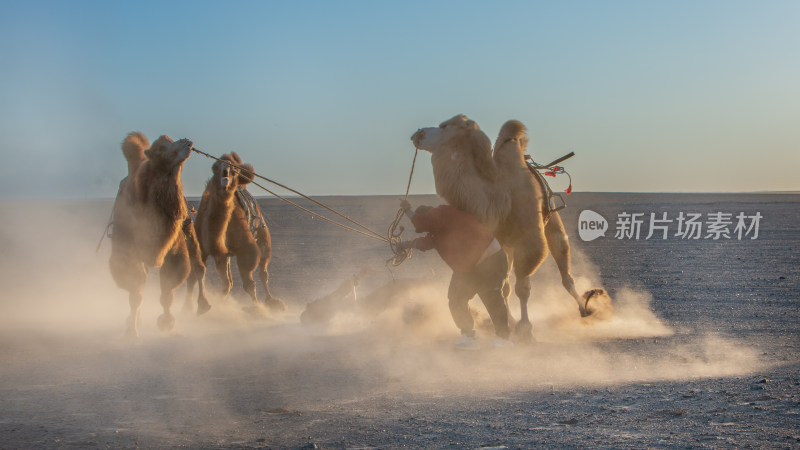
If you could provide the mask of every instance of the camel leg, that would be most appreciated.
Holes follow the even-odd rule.
[[[515,255],[513,263],[516,280],[515,285],[515,293],[519,299],[520,303],[520,320],[517,324],[514,331],[515,338],[524,342],[533,340],[532,331],[532,325],[529,318],[527,306],[531,291],[531,286],[530,277],[539,267],[547,255],[547,249],[542,226],[537,233],[530,234],[533,239],[528,239],[515,247]]]
[[[532,330],[532,325],[530,321],[527,307],[531,289],[530,277],[517,275],[515,286],[515,294],[518,296],[520,304],[520,319],[514,329],[514,333],[515,339],[524,342],[528,342],[533,339]]]
[[[190,254],[191,266],[191,270],[187,282],[186,296],[184,301],[183,312],[191,312],[194,310],[193,293],[194,284],[198,284],[197,309],[197,315],[201,315],[208,311],[211,307],[206,295],[204,280],[205,279],[206,267],[202,260],[196,259]]]
[[[223,298],[227,297],[230,292],[233,283],[230,266],[230,258],[225,255],[217,255],[214,257],[215,263],[215,268],[222,282],[221,293],[221,297]]]
[[[188,313],[193,312],[194,307],[193,306],[192,300],[194,288],[194,284],[196,283],[196,275],[193,269],[186,281],[186,293],[182,309],[183,313]]]
[[[265,292],[264,299],[264,304],[273,311],[277,312],[286,311],[286,305],[284,301],[277,297],[273,296],[269,290],[268,284],[269,282],[269,274],[267,268],[267,259],[262,258],[258,265],[257,270],[259,277],[259,283],[264,291]]]
[[[200,261],[195,270],[193,265],[192,272],[197,272],[196,280],[198,285],[197,310],[197,314],[201,315],[205,313],[210,310],[211,306],[207,298],[206,294],[204,281],[205,277],[206,268],[204,264]]]
[[[260,259],[256,270],[259,276],[259,283],[264,293],[264,304],[272,310],[278,312],[286,310],[286,304],[280,299],[273,296],[269,290],[269,278],[268,267],[271,257],[271,241],[269,233],[266,228],[261,228],[256,231],[258,245],[260,252]]]
[[[193,293],[195,284],[198,284],[197,309],[197,315],[203,314],[209,310],[211,306],[206,297],[205,285],[204,281],[206,272],[205,258],[192,256],[190,249],[191,270],[186,282],[186,294],[183,306],[183,313],[193,312],[194,308]]]
[[[161,291],[160,302],[164,312],[158,318],[157,323],[159,328],[163,331],[169,331],[173,329],[175,322],[175,317],[170,313],[174,298],[174,289],[181,285],[187,278],[191,269],[191,264],[188,256],[186,252],[186,245],[183,239],[179,239],[175,248],[166,257],[160,271],[160,283]]]
[[[258,302],[256,292],[256,287],[253,274],[258,264],[260,256],[260,252],[254,242],[253,245],[245,247],[243,251],[239,252],[236,256],[237,265],[242,282],[244,291],[249,295],[254,306],[258,306]]]
[[[129,296],[130,314],[127,319],[126,323],[127,323],[125,338],[133,340],[138,339],[139,335],[138,328],[141,307],[143,303],[143,298],[142,291],[141,289],[137,291],[130,291]]]
[[[512,316],[510,308],[508,306],[508,300],[510,296],[511,292],[511,287],[510,276],[513,269],[513,259],[514,251],[513,247],[503,247],[503,249],[507,255],[508,269],[501,292],[505,302],[507,306],[508,316],[508,320],[509,326],[513,328],[516,323],[516,319]]]
[[[140,314],[140,310],[143,303],[143,297],[142,293],[146,284],[147,270],[143,263],[138,261],[134,255],[124,249],[118,249],[112,240],[112,252],[109,262],[109,268],[113,278],[119,287],[129,292],[129,297],[130,313],[126,321],[126,327],[125,338],[133,340],[139,338],[138,326]]]
[[[577,292],[571,270],[570,247],[568,237],[566,233],[561,219],[558,213],[554,211],[545,227],[545,231],[548,247],[557,265],[561,276],[562,284],[567,291],[574,299],[582,316],[586,315],[582,298]]]
[[[208,258],[202,254],[196,234],[192,223],[188,223],[184,228],[185,235],[191,267],[189,278],[187,280],[187,295],[184,304],[184,311],[189,311],[193,310],[191,298],[195,281],[198,285],[197,312],[198,315],[203,314],[209,310],[211,306],[206,297],[204,281],[206,270],[205,262]]]
[[[507,302],[511,292],[510,275],[513,269],[514,251],[513,247],[505,247],[504,245],[503,249],[507,255],[508,261],[508,270],[506,278],[503,285],[502,292],[504,298]]]

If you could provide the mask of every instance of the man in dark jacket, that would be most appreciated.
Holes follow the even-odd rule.
[[[502,294],[502,288],[508,272],[508,264],[506,255],[490,230],[469,214],[449,205],[442,205],[434,208],[429,206],[421,206],[413,213],[409,201],[401,200],[401,206],[414,224],[418,233],[426,232],[426,235],[403,243],[405,248],[414,248],[424,251],[434,248],[453,271],[448,293],[449,306],[453,319],[461,331],[462,338],[455,348],[470,350],[480,348],[475,338],[474,322],[467,303],[477,294],[484,304],[494,325],[497,337],[491,346],[508,346],[513,345],[508,339],[510,334],[507,305]]]

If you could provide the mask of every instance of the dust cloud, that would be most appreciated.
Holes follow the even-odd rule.
[[[327,324],[304,326],[298,322],[306,301],[284,296],[291,309],[285,315],[254,317],[242,311],[245,296],[239,291],[223,302],[216,295],[214,270],[207,275],[212,310],[203,316],[183,313],[184,289],[176,290],[176,330],[169,335],[157,331],[156,318],[161,311],[156,271],[151,271],[142,310],[140,342],[132,343],[122,339],[128,309],[127,294],[113,284],[107,266],[110,244],[106,239],[99,254],[94,252],[110,210],[111,201],[80,201],[53,203],[2,203],[4,222],[0,243],[3,252],[0,327],[1,385],[7,414],[51,416],[62,423],[88,423],[120,430],[138,430],[154,437],[169,435],[172,443],[233,432],[242,426],[242,418],[252,414],[328,407],[332,404],[386,392],[420,394],[451,392],[480,396],[511,390],[551,389],[555,386],[620,384],[731,375],[749,371],[761,364],[755,350],[712,334],[683,338],[653,312],[649,293],[629,288],[614,292],[615,317],[603,322],[580,318],[573,300],[566,294],[549,260],[535,277],[531,308],[536,344],[460,353],[452,349],[459,336],[446,304],[447,273],[402,281],[390,290],[392,299],[370,297],[387,279],[359,286],[359,301],[373,301],[336,314]],[[593,267],[578,252],[572,252],[580,291],[601,284]],[[480,340],[487,345],[493,337],[483,305],[476,298],[472,303],[478,319]],[[332,292],[339,284],[319,287],[321,293]],[[519,317],[518,303],[511,301],[512,315]]]

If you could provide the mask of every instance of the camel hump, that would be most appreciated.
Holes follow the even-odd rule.
[[[516,139],[527,143],[527,130],[524,124],[517,120],[509,120],[502,127],[498,136],[498,142],[502,143]]]
[[[148,139],[141,132],[130,132],[122,143],[122,150],[128,164],[129,170],[129,175],[133,174],[136,170],[146,159],[145,152],[150,146]]]

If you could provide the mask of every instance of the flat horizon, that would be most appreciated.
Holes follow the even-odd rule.
[[[594,194],[621,195],[800,195],[800,191],[782,190],[774,191],[754,191],[720,192],[709,191],[705,192],[696,191],[692,192],[688,191],[684,192],[674,191],[670,192],[660,191],[573,191],[571,195]],[[52,200],[66,201],[85,200],[89,201],[102,200],[114,201],[114,196],[74,196],[70,195],[60,196],[55,195],[47,196],[36,195],[31,197],[20,196],[8,197],[0,196],[0,201],[9,202],[41,201]],[[386,197],[401,198],[405,194],[368,194],[309,194],[308,197],[315,198],[356,197]],[[279,198],[268,194],[261,195],[251,189],[251,194],[258,199]],[[408,196],[415,197],[438,195],[434,193],[415,193]],[[187,200],[201,199],[202,195],[186,195]],[[296,199],[304,197],[294,194],[281,196],[285,198]]]

